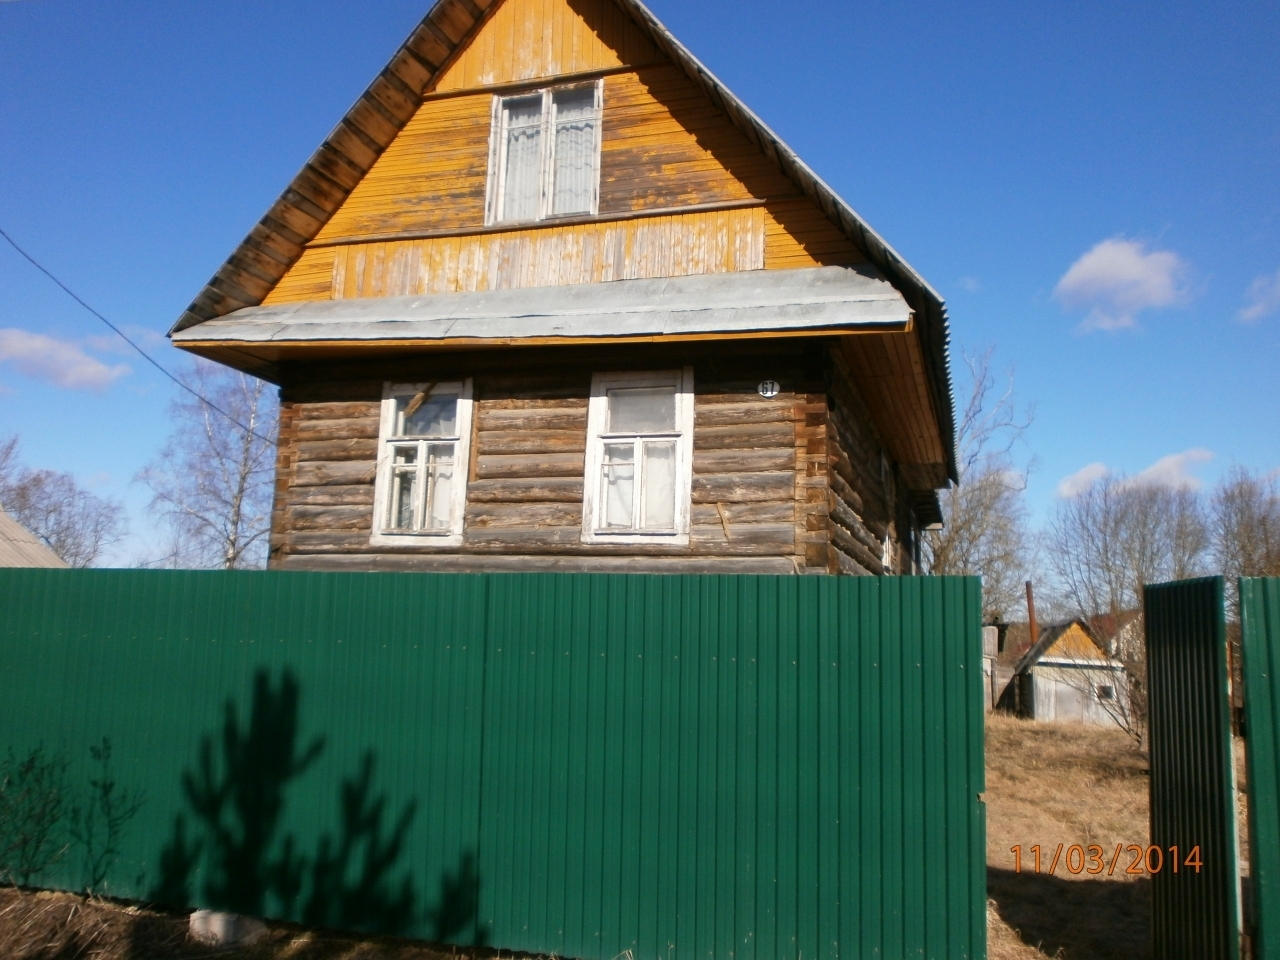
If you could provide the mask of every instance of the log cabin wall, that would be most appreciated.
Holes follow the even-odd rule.
[[[870,537],[874,528],[891,535],[892,492],[878,483],[878,467],[859,462],[869,456],[880,462],[875,435],[851,385],[832,390],[843,379],[822,343],[693,345],[674,354],[671,347],[587,348],[494,352],[291,368],[282,390],[281,433],[270,564],[278,569],[551,570],[772,573],[880,573],[881,549],[851,547],[847,537]],[[684,367],[693,366],[695,397],[690,545],[582,544],[581,533],[587,406],[592,373]],[[473,377],[475,405],[462,546],[371,547],[380,401],[384,381],[419,381]],[[755,388],[765,378],[780,381],[782,393],[765,400]],[[849,515],[866,518],[855,528]]]

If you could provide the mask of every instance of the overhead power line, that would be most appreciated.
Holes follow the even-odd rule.
[[[246,425],[179,379],[152,357],[139,345],[109,320],[80,297],[55,275],[18,244],[7,232],[0,228],[0,235],[22,256],[81,306],[107,326],[149,363],[175,384],[243,431],[269,444],[275,444],[273,440],[262,435]]]

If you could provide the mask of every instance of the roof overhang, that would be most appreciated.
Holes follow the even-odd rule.
[[[329,346],[385,348],[391,344],[417,349],[593,343],[618,343],[850,334],[863,331],[904,332],[911,328],[913,312],[899,292],[865,264],[860,268],[830,267],[788,271],[766,271],[477,292],[310,302],[246,308],[173,334],[174,344],[191,350],[220,345],[282,358],[287,351]]]

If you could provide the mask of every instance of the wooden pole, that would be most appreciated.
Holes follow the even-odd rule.
[[[1039,634],[1034,602],[1032,582],[1029,579],[1025,584],[1029,624],[1030,640],[1033,647],[1038,642]]]

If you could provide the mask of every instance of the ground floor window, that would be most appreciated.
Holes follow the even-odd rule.
[[[598,374],[593,379],[589,409],[582,540],[586,543],[688,543],[692,462],[693,404],[691,367],[676,371]]]
[[[472,403],[471,380],[464,381],[385,385],[381,414],[373,541],[385,545],[455,544],[461,542],[471,427]]]

